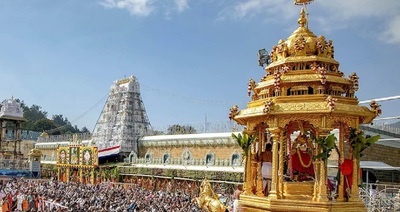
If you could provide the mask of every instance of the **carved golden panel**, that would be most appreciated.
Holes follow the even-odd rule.
[[[324,102],[306,102],[300,103],[302,102],[297,102],[295,103],[282,103],[276,104],[275,109],[274,107],[273,113],[282,113],[303,112],[312,112],[327,111],[326,103]]]

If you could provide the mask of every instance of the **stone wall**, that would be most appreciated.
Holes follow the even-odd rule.
[[[400,167],[400,148],[391,147],[378,144],[374,144],[368,148],[363,152],[364,156],[360,159],[363,161],[380,161],[392,166],[396,167]]]
[[[172,158],[181,158],[183,153],[187,150],[191,152],[194,159],[205,159],[206,155],[210,153],[214,154],[216,160],[217,159],[231,159],[232,154],[236,153],[240,154],[242,153],[242,149],[240,147],[236,146],[214,147],[209,147],[206,146],[202,147],[171,147],[167,148],[155,147],[144,148],[144,147],[139,150],[140,153],[139,158],[144,158],[146,153],[147,153],[151,152],[153,158],[162,158],[165,153],[169,153],[170,154]]]
[[[378,144],[374,144],[363,152],[364,156],[360,159],[363,161],[380,161],[392,166],[396,167],[400,167],[400,148],[391,147]],[[374,173],[380,182],[395,182],[399,183],[400,181],[400,171],[393,171],[369,170],[373,173]]]

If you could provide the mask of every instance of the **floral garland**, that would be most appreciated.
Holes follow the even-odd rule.
[[[286,65],[285,65],[280,69],[280,73],[283,74],[287,73],[290,69],[290,66]]]
[[[253,79],[250,79],[248,85],[248,96],[252,95],[251,94],[251,92],[254,86],[254,82],[255,83]]]
[[[270,98],[268,101],[266,101],[264,106],[263,113],[269,113],[272,109],[272,105],[273,107],[274,103]]]
[[[320,40],[317,42],[317,46],[323,54],[324,51],[325,53],[326,48],[327,50],[328,44],[325,40]]]
[[[302,36],[299,37],[299,38],[295,40],[295,49],[298,50],[303,50],[305,48],[306,44],[306,39]]]
[[[381,105],[380,105],[374,100],[370,102],[370,106],[373,113],[374,112],[376,116],[378,116],[382,114]]]
[[[275,72],[274,75],[274,80],[275,92],[281,91],[280,90],[281,74],[279,72]]]
[[[358,80],[359,78],[355,72],[354,72],[350,75],[349,76],[349,77],[351,81],[353,84],[353,89],[354,91],[358,91],[359,83],[358,85]]]
[[[326,82],[326,71],[325,67],[321,67],[314,62],[315,63],[311,64],[311,69],[316,73],[320,75],[320,80],[322,84],[325,84]]]
[[[309,168],[311,166],[312,162],[311,158],[308,164],[305,164],[300,153],[300,150],[297,150],[297,152],[299,159],[301,165],[305,168]]]
[[[326,100],[328,104],[326,105],[331,109],[329,110],[334,111],[335,109],[335,103],[337,100],[336,98],[332,98],[332,96],[328,96]]]

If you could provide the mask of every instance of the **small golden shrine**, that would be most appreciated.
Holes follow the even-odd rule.
[[[94,173],[95,169],[98,165],[98,147],[94,146],[84,146],[79,142],[77,142],[76,135],[73,135],[73,141],[68,146],[62,147],[57,147],[57,155],[56,164],[58,172],[58,180],[65,182],[76,181],[74,182],[89,183],[94,184],[95,180],[95,176]]]
[[[299,27],[285,40],[281,39],[272,49],[269,54],[264,48],[258,53],[260,66],[264,67],[266,73],[257,84],[252,78],[248,84],[248,95],[252,98],[245,109],[239,110],[236,105],[231,108],[229,118],[242,125],[247,125],[243,133],[257,137],[248,150],[250,157],[245,163],[245,173],[244,190],[240,197],[240,204],[242,211],[366,211],[365,204],[359,199],[359,158],[353,155],[351,132],[357,132],[360,124],[370,123],[373,119],[381,113],[380,106],[375,102],[371,102],[371,109],[364,106],[359,106],[355,93],[358,89],[358,76],[353,72],[347,79],[344,73],[339,70],[339,63],[334,58],[334,48],[332,40],[328,40],[323,36],[316,36],[308,29],[308,17],[305,6],[312,0],[296,0],[295,4],[303,5],[298,21]],[[341,170],[337,178],[337,185],[329,180],[327,174],[327,159],[322,160],[320,155],[328,155],[323,142],[329,138],[336,138],[335,144],[338,156],[337,163]]]

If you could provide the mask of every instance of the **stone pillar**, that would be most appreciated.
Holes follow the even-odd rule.
[[[21,137],[22,132],[21,129],[21,122],[17,121],[16,124],[16,132],[17,130],[16,135],[17,135],[16,139],[18,143],[18,154],[21,154],[21,140],[22,142]]]
[[[4,136],[2,128],[3,124],[3,122],[4,121],[0,120],[0,151],[2,147],[2,143],[4,139],[3,138],[3,134]]]
[[[279,166],[278,159],[278,145],[280,138],[280,134],[281,130],[278,128],[274,128],[276,129],[270,129],[271,135],[272,141],[273,139],[272,152],[272,177],[271,188],[270,193],[268,197],[272,198],[273,199],[278,199],[281,197],[278,188],[279,190],[278,181],[278,170]]]
[[[6,139],[6,128],[7,122],[6,121],[2,121],[1,128],[2,133],[1,134],[1,140],[3,143]]]
[[[18,128],[18,123],[16,120],[14,123],[15,125],[13,130],[14,140],[14,149],[13,151],[14,159],[17,159],[17,148],[18,132],[17,134]]]

